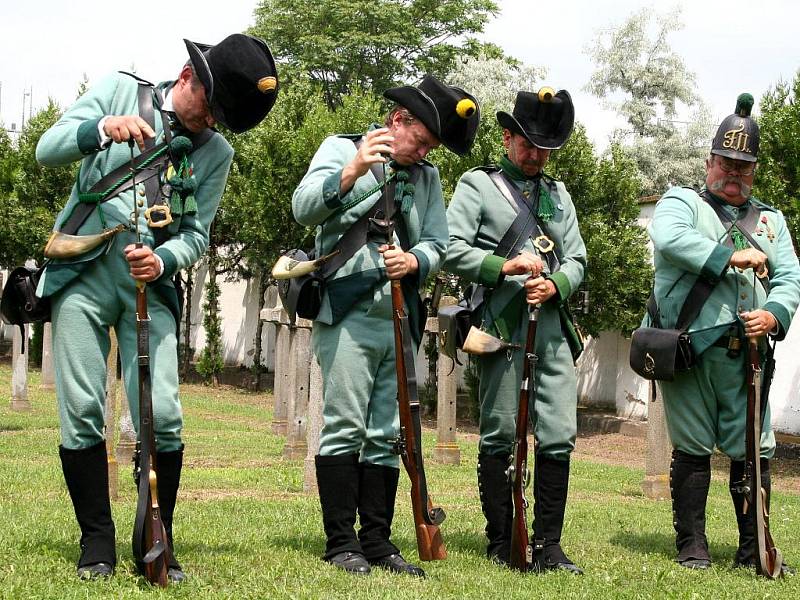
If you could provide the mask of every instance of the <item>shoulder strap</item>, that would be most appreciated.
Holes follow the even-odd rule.
[[[497,170],[486,173],[501,193],[517,213],[517,216],[503,236],[493,254],[507,258],[516,255],[524,245],[527,239],[535,236],[544,235],[535,212],[538,204],[538,196],[541,180],[537,180],[533,195],[533,206],[529,205],[519,190],[507,177],[502,171]],[[555,252],[548,252],[543,258],[547,261],[550,272],[555,272],[561,267]]]
[[[388,194],[390,198],[394,188],[394,182],[383,186],[382,194],[376,201],[359,219],[355,221],[328,252],[340,251],[337,255],[327,262],[318,270],[318,274],[324,278],[330,277],[349,260],[367,243],[367,237],[369,221],[380,208]],[[385,217],[390,220],[396,220],[396,228],[401,248],[408,249],[409,245],[409,239],[404,220],[400,218],[395,204],[391,202],[393,213]],[[373,163],[369,169],[379,183],[384,180],[383,170],[379,164]],[[357,139],[351,139],[358,150],[363,141],[363,136]],[[414,169],[409,180],[414,180],[419,173]]]
[[[689,327],[697,318],[703,306],[709,297],[715,286],[699,276],[688,293],[681,308],[675,327],[675,329],[686,331]],[[646,304],[647,312],[651,319],[652,325],[657,328],[663,328],[660,318],[660,314],[654,294],[652,292]]]
[[[743,235],[753,248],[763,251],[761,245],[757,243],[749,231],[749,229],[754,229],[757,225],[760,212],[751,203],[744,217],[735,221],[731,217],[723,208],[720,203],[713,198],[707,190],[703,190],[700,195],[713,210],[725,228],[729,231],[732,227],[736,227],[739,232]],[[766,277],[758,279],[768,294],[770,288],[769,277]],[[733,243],[729,234],[727,235],[725,242],[727,246],[733,248]],[[744,227],[737,226],[740,221]]]

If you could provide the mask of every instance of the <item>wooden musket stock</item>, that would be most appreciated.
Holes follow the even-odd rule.
[[[446,515],[442,508],[434,506],[428,494],[421,445],[420,407],[417,390],[415,367],[410,325],[404,307],[402,288],[399,280],[392,280],[391,285],[393,312],[400,425],[400,435],[396,445],[411,482],[411,498],[419,558],[424,561],[445,559],[447,554],[439,527]]]
[[[749,354],[747,364],[747,378],[748,394],[747,403],[745,475],[745,498],[744,511],[753,515],[752,524],[754,528],[755,552],[755,566],[758,574],[774,580],[781,575],[782,557],[780,550],[776,548],[769,530],[769,509],[765,490],[761,484],[760,444],[762,428],[762,420],[764,413],[761,403],[767,400],[761,397],[762,385],[762,372],[760,355],[757,340],[753,338],[749,343]]]
[[[529,539],[526,511],[528,503],[524,493],[530,478],[528,466],[528,444],[527,440],[529,416],[529,403],[531,392],[535,385],[534,376],[536,361],[535,346],[539,309],[538,305],[530,309],[523,364],[523,373],[520,389],[516,425],[515,441],[509,467],[507,473],[512,489],[513,518],[512,523],[510,558],[509,563],[512,568],[522,571],[530,570],[532,563],[532,549]]]

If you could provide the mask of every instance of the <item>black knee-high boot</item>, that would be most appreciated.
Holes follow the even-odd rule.
[[[711,474],[710,455],[702,456],[690,455],[678,450],[673,450],[670,471],[670,484],[673,513],[673,523],[676,533],[677,562],[686,567],[696,569],[707,569],[711,563],[705,531],[705,514]]]
[[[394,512],[399,473],[397,468],[367,463],[359,463],[359,483],[358,510],[360,525],[358,536],[364,555],[371,565],[381,567],[394,572],[424,577],[424,571],[403,558],[399,550],[390,540],[391,528]]]
[[[348,455],[328,456],[316,455],[315,460],[318,489],[322,511],[324,529],[327,539],[324,560],[348,572],[359,574],[369,573],[370,567],[364,556],[354,528],[359,499],[359,454],[349,454]]]
[[[533,551],[534,569],[540,572],[555,569],[565,570],[575,574],[584,573],[565,554],[560,545],[568,491],[570,464],[569,460],[559,460],[537,454],[535,458],[534,475],[534,498]]]
[[[77,450],[72,450],[59,446],[59,453],[66,483],[81,532],[80,546],[81,552],[77,565],[78,575],[82,578],[106,577],[111,575],[116,563],[115,538],[115,527],[112,519],[108,487],[108,469],[107,454],[105,442],[101,442],[89,448]]]
[[[486,519],[485,533],[488,539],[487,551],[487,558],[502,564],[508,564],[510,555],[510,546],[513,511],[511,491],[511,486],[506,472],[509,466],[509,455],[492,455],[480,453],[478,457],[477,473],[479,494],[483,513]]]
[[[176,558],[173,533],[173,518],[180,481],[183,458],[183,445],[179,450],[167,452],[157,452],[156,457],[158,476],[157,482],[158,496],[162,519],[167,535],[171,552],[168,564],[168,577],[174,584],[183,581],[186,576]]]

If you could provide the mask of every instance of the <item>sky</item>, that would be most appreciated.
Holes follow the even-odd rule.
[[[7,129],[21,126],[24,101],[26,121],[32,104],[34,114],[51,96],[64,108],[74,100],[84,75],[92,82],[115,70],[132,70],[153,82],[174,78],[187,57],[182,38],[213,44],[231,33],[243,30],[252,24],[256,0],[140,0],[136,3],[107,0],[5,0],[0,11],[0,120]],[[696,93],[708,103],[716,123],[732,112],[738,93],[749,90],[756,98],[756,107],[762,94],[780,80],[792,81],[800,65],[799,3],[786,0],[681,0],[654,4],[663,12],[680,4],[685,28],[670,35],[669,43],[696,76]],[[605,109],[599,100],[582,90],[595,68],[585,50],[597,36],[598,30],[618,26],[632,13],[646,7],[652,11],[654,3],[631,0],[564,0],[547,3],[530,0],[499,0],[501,14],[488,24],[483,38],[501,46],[507,53],[528,64],[548,69],[547,85],[571,91],[576,107],[576,118],[585,125],[596,146],[604,148],[613,129],[623,124],[612,110]],[[169,24],[166,34],[161,23]]]

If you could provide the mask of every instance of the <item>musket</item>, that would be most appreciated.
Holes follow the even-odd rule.
[[[158,501],[157,475],[149,351],[149,317],[147,303],[146,282],[136,280],[137,355],[138,371],[139,431],[135,458],[136,470],[134,475],[138,488],[137,506],[132,539],[133,555],[141,572],[150,583],[164,587],[168,585],[168,563],[171,552]],[[139,227],[139,205],[134,193],[134,216],[136,235],[136,248],[143,248]],[[131,168],[135,178],[135,169],[133,159],[133,140],[129,140],[131,155]]]
[[[520,388],[516,423],[515,440],[509,466],[506,472],[511,485],[513,512],[509,566],[524,572],[531,568],[533,558],[531,545],[529,539],[526,511],[529,504],[524,494],[530,480],[530,472],[528,468],[528,441],[529,403],[532,390],[535,386],[535,368],[538,358],[535,352],[535,344],[540,306],[536,305],[529,309],[526,341],[524,349],[523,372]]]
[[[400,429],[398,437],[394,442],[394,452],[400,455],[411,483],[411,500],[419,558],[424,561],[446,559],[447,553],[439,527],[446,517],[445,511],[440,507],[434,506],[428,492],[423,460],[420,410],[411,327],[405,311],[401,280],[391,280],[392,309],[395,344],[395,355]],[[386,205],[383,219],[375,217],[370,219],[370,239],[388,244],[392,249],[394,240],[394,223],[391,219],[391,200],[385,182],[383,190]],[[384,169],[383,182],[387,179]]]
[[[766,405],[767,400],[762,397],[762,370],[757,338],[751,338],[749,342],[749,352],[747,364],[747,385],[748,389],[745,444],[745,481],[744,490],[745,494],[744,513],[751,513],[755,545],[755,567],[758,574],[771,579],[781,576],[783,560],[780,550],[776,548],[769,529],[769,501],[766,491],[761,484],[760,444],[762,428],[762,420],[765,413],[762,402]]]

